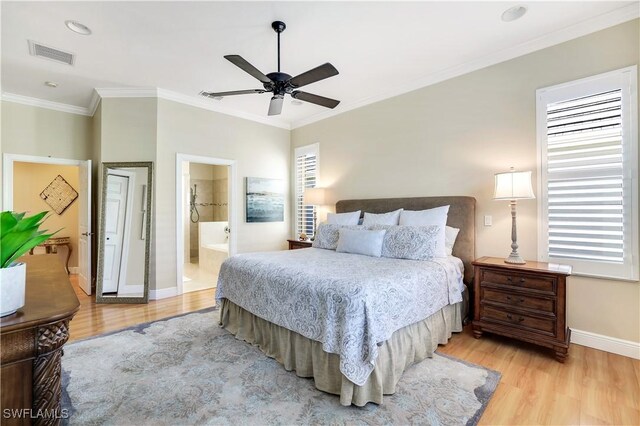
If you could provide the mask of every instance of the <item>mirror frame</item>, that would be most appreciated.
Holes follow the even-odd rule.
[[[98,251],[96,285],[96,303],[113,304],[127,303],[131,304],[138,303],[148,303],[149,289],[149,270],[151,250],[152,199],[153,197],[153,162],[101,162],[102,172],[102,184],[99,211]],[[103,296],[102,294],[104,267],[104,246],[105,212],[106,206],[104,202],[107,195],[107,179],[109,169],[122,168],[135,168],[133,167],[147,168],[146,212],[145,235],[145,257],[143,291],[143,296],[137,297],[121,297]]]

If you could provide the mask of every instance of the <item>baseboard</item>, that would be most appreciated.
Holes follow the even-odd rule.
[[[177,289],[177,287],[171,287],[167,288],[159,289],[155,290],[151,289],[149,291],[149,299],[152,300],[157,300],[176,296],[178,294]]]
[[[571,342],[580,345],[608,352],[625,356],[636,359],[640,359],[640,342],[635,342],[584,331],[578,330],[571,328]]]

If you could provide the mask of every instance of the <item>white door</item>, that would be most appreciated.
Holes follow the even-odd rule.
[[[107,184],[107,192],[105,208],[104,256],[103,287],[103,293],[117,292],[119,280],[121,272],[121,260],[124,237],[128,188],[129,178],[124,176],[108,175]]]
[[[78,268],[78,283],[80,287],[87,295],[91,295],[91,249],[92,245],[91,216],[91,160],[87,160],[82,162],[79,167],[79,215]]]

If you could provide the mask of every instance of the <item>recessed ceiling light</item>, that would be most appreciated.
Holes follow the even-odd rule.
[[[68,27],[67,28],[76,33],[83,35],[88,35],[92,34],[92,32],[90,28],[76,21],[71,20],[67,20],[64,24]]]
[[[291,104],[294,105],[299,106],[297,105],[302,105],[303,103],[302,101],[295,99],[291,101]]]
[[[44,84],[49,87],[51,88],[55,88],[58,87],[58,83],[57,83],[50,81],[45,81]]]
[[[527,11],[527,7],[523,6],[514,6],[504,11],[501,17],[502,21],[507,22],[511,22],[516,20],[522,17]]]

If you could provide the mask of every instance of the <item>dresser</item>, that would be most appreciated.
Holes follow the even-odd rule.
[[[288,239],[289,250],[299,249],[308,248],[312,246],[312,242],[310,241],[304,241],[292,239]]]
[[[485,331],[547,347],[553,350],[558,361],[563,362],[567,358],[571,331],[566,324],[566,279],[571,273],[571,267],[567,265],[539,262],[528,262],[523,265],[506,264],[502,258],[483,257],[474,261],[474,314],[473,329],[474,337],[480,338]]]
[[[0,393],[0,412],[2,425],[57,425],[65,414],[61,409],[61,363],[62,349],[69,337],[69,322],[80,307],[79,302],[66,273],[55,254],[34,256],[24,256],[19,260],[27,263],[26,276],[26,291],[25,306],[16,313],[0,319],[0,331],[2,343],[0,347],[1,388]]]

